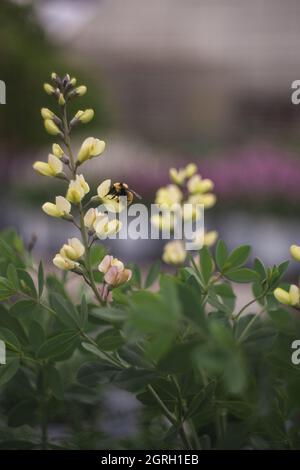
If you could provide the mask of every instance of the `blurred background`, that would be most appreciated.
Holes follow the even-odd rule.
[[[300,242],[300,108],[291,103],[291,83],[300,77],[300,3],[296,0],[174,0],[63,0],[16,1],[0,0],[0,79],[7,83],[6,105],[0,105],[0,193],[1,227],[16,226],[28,243],[34,233],[38,238],[36,248],[38,254],[52,256],[65,240],[65,224],[56,223],[41,212],[39,205],[63,190],[61,186],[34,174],[32,164],[36,159],[45,160],[54,140],[44,132],[39,108],[54,105],[41,88],[53,70],[62,75],[67,72],[88,86],[89,92],[78,105],[82,108],[93,107],[97,111],[93,127],[82,127],[83,134],[78,133],[74,143],[78,148],[82,138],[90,134],[107,141],[107,149],[103,157],[93,160],[85,171],[95,185],[109,176],[116,181],[125,181],[142,196],[145,202],[153,202],[157,188],[168,183],[169,166],[182,166],[189,162],[197,163],[201,174],[214,180],[219,203],[205,215],[207,229],[216,229],[230,247],[240,243],[251,243],[254,253],[269,264],[287,259],[289,244]],[[128,260],[147,264],[161,255],[162,243],[155,241],[114,241],[114,253]]]

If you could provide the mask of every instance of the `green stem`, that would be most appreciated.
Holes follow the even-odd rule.
[[[62,118],[64,130],[64,140],[67,147],[70,160],[70,166],[73,173],[74,178],[76,174],[76,168],[75,161],[71,147],[70,134],[68,123],[67,114],[67,109],[66,105],[64,105],[63,110],[63,116]]]
[[[83,210],[81,202],[79,205],[80,221],[80,228],[82,236],[83,244],[85,248],[85,260],[86,268],[88,273],[90,285],[97,299],[101,305],[104,305],[105,303],[102,299],[95,283],[93,272],[90,259],[90,248],[88,240],[88,236],[86,228],[84,222],[84,217]]]
[[[167,407],[156,392],[151,385],[148,385],[147,388],[161,409],[164,414],[173,426],[178,426],[178,422],[175,416],[174,415]],[[181,438],[184,445],[186,449],[191,450],[192,450],[192,447],[190,443],[184,428],[183,423],[180,424],[179,433]]]
[[[239,338],[238,339],[238,343],[241,343],[242,340],[245,336],[248,331],[254,323],[259,316],[265,311],[265,306],[262,310],[255,315],[253,317],[249,322],[245,328],[242,332]]]
[[[265,291],[257,297],[248,302],[247,304],[242,307],[238,313],[234,316],[232,318],[234,321],[238,319],[243,312],[250,306],[254,303],[258,301],[260,299],[264,297],[266,293],[266,291]]]

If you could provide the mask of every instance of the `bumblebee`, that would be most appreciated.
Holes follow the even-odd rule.
[[[140,195],[133,190],[129,188],[129,186],[125,183],[117,182],[112,185],[107,195],[110,199],[114,199],[118,201],[119,203],[119,198],[120,196],[127,197],[127,203],[129,206],[132,202],[135,195],[138,199],[142,199]]]

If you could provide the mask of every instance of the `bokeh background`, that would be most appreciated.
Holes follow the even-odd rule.
[[[215,181],[218,204],[206,214],[206,226],[217,230],[231,248],[238,243],[251,243],[254,253],[269,264],[288,258],[288,248],[291,243],[300,243],[300,108],[291,103],[291,83],[300,77],[300,3],[296,0],[131,0],[60,0],[18,1],[0,0],[0,79],[7,83],[7,105],[0,105],[0,227],[16,226],[28,244],[33,234],[37,235],[36,251],[38,255],[52,255],[65,240],[66,225],[55,222],[40,211],[40,205],[61,190],[59,185],[35,175],[31,166],[36,159],[45,159],[54,140],[44,132],[39,110],[43,106],[53,105],[41,88],[52,71],[78,76],[79,82],[86,83],[90,92],[81,100],[80,107],[95,107],[96,117],[93,126],[83,127],[73,143],[79,147],[82,138],[89,134],[105,139],[108,144],[104,155],[90,163],[87,173],[95,185],[107,177],[120,181],[126,181],[149,203],[153,201],[158,187],[168,182],[169,166],[182,166],[191,161],[197,163],[201,174]],[[114,253],[128,260],[146,264],[161,256],[162,244],[156,241],[120,241],[115,243]]]

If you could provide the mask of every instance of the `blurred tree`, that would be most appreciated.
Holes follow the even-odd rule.
[[[6,105],[0,106],[0,151],[4,159],[9,150],[10,157],[19,155],[21,151],[26,153],[38,147],[44,142],[49,142],[49,137],[41,131],[42,122],[40,116],[39,109],[43,106],[53,106],[53,101],[45,95],[40,83],[47,81],[51,72],[56,71],[61,74],[67,71],[71,74],[77,75],[78,70],[71,65],[61,53],[57,46],[53,45],[44,32],[31,4],[22,5],[6,0],[1,0],[0,11],[0,55],[1,59],[0,78],[6,82]],[[88,78],[85,82],[89,85],[89,101],[96,110],[96,118],[94,124],[101,128],[107,127],[109,121],[107,109],[101,94],[99,100],[99,89],[97,85],[97,94],[91,90],[90,82]],[[80,71],[79,75],[80,81],[86,79]]]

